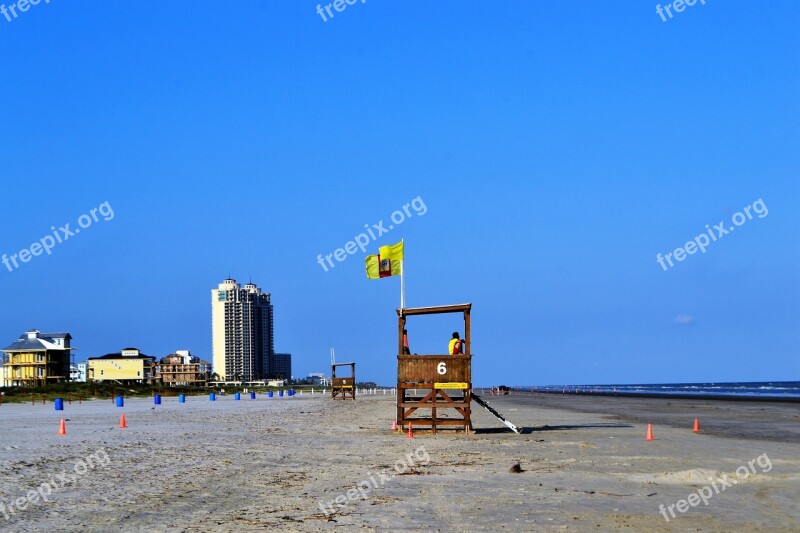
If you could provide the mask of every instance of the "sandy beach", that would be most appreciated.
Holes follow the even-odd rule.
[[[507,431],[490,415],[474,403],[475,434],[416,435],[413,440],[391,432],[395,398],[389,395],[361,396],[355,403],[305,396],[235,401],[230,394],[210,403],[207,397],[189,397],[184,405],[169,397],[156,407],[151,399],[127,399],[123,409],[108,401],[74,403],[57,413],[51,405],[4,404],[0,409],[0,500],[3,531],[316,531],[320,530],[467,531],[642,531],[797,531],[800,527],[800,449],[796,437],[798,407],[759,402],[757,408],[734,402],[693,402],[590,397],[542,398],[519,396],[487,397],[489,402],[524,431],[520,436]],[[696,415],[709,431],[693,434],[691,423]],[[647,419],[654,423],[655,441],[645,442]],[[67,418],[67,436],[57,435],[60,418]],[[125,413],[128,429],[118,428],[120,413]],[[509,471],[517,463],[523,472]],[[43,484],[56,487],[48,493]]]

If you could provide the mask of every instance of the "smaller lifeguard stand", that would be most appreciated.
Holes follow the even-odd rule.
[[[350,362],[346,363],[331,364],[331,389],[332,399],[340,399],[345,400],[349,398],[355,400],[355,386],[356,382],[355,371],[355,362]],[[336,372],[338,367],[350,367],[350,377],[337,377]]]

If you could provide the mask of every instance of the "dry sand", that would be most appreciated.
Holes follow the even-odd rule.
[[[189,397],[185,405],[170,397],[154,408],[152,400],[128,399],[122,410],[106,400],[67,405],[65,412],[55,412],[52,405],[5,404],[0,407],[0,502],[7,504],[65,471],[73,476],[76,463],[104,447],[109,463],[88,470],[74,482],[6,518],[0,513],[0,530],[17,531],[315,531],[319,530],[556,531],[799,531],[800,446],[795,442],[695,434],[688,427],[655,426],[655,441],[645,442],[645,426],[616,415],[581,412],[574,404],[567,410],[528,398],[486,398],[515,424],[527,428],[522,436],[504,431],[495,419],[474,403],[475,434],[417,435],[412,441],[390,431],[394,410],[393,396],[361,396],[355,403],[306,396],[236,401],[229,395],[210,403],[206,397]],[[659,512],[659,505],[672,505],[723,475],[735,480],[737,468],[766,453],[773,469],[752,475],[667,522]],[[380,484],[328,517],[319,506],[371,479]],[[397,461],[407,461],[410,452],[415,465],[402,474],[381,478],[377,472],[391,472]],[[67,416],[67,436],[57,436],[59,419]],[[125,412],[129,428],[117,428],[121,412]],[[523,473],[511,473],[508,469],[519,462]]]

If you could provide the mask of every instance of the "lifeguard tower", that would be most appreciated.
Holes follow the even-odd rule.
[[[472,431],[470,404],[471,402],[471,344],[470,319],[471,303],[445,306],[397,309],[398,319],[398,339],[397,425],[402,430],[411,424],[414,428],[429,429],[435,434],[439,428],[464,429],[466,433]],[[464,321],[464,355],[414,355],[404,354],[404,330],[408,316],[439,314],[444,313],[462,313]]]
[[[331,389],[332,399],[340,399],[345,400],[349,398],[355,400],[356,389],[355,386],[356,382],[355,371],[355,362],[350,362],[346,363],[331,364]],[[337,367],[350,367],[350,376],[346,377],[337,377],[336,374]]]

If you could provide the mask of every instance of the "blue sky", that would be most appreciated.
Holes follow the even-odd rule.
[[[7,345],[28,328],[71,331],[79,360],[133,346],[158,357],[183,348],[210,359],[210,290],[228,275],[273,293],[277,350],[293,352],[295,376],[329,369],[328,347],[335,346],[339,360],[357,360],[359,377],[390,385],[395,379],[397,278],[367,281],[360,250],[325,273],[315,258],[331,253],[362,231],[418,197],[427,207],[369,245],[371,249],[405,238],[408,306],[473,302],[473,382],[477,385],[774,380],[800,380],[799,229],[800,38],[796,29],[800,4],[791,0],[764,3],[706,0],[662,23],[653,3],[360,1],[324,23],[312,1],[109,3],[50,0],[0,23],[0,161],[0,254],[12,255],[106,201],[115,213],[12,271],[0,264],[0,342]],[[672,251],[760,198],[770,211],[665,271],[655,257]],[[413,352],[442,353],[458,320],[438,319],[410,327]]]

